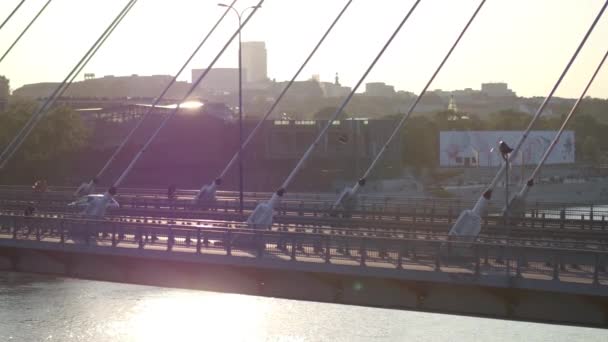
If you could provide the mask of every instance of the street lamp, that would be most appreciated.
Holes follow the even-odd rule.
[[[243,132],[242,116],[243,112],[242,89],[242,42],[241,38],[242,16],[247,10],[261,8],[261,5],[247,7],[240,12],[230,5],[218,3],[218,6],[230,8],[237,15],[239,24],[238,39],[239,48],[238,49],[238,64],[239,76],[238,80],[239,94],[239,150],[238,154],[239,176],[239,205],[240,213],[243,214],[243,171],[242,154]]]
[[[505,163],[506,170],[505,177],[505,227],[507,222],[509,207],[509,169],[509,156],[513,149],[504,141],[499,141],[499,151]]]

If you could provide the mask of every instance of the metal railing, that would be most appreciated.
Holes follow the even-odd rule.
[[[68,248],[75,246],[89,246],[110,252],[116,249],[127,249],[135,251],[158,251],[177,252],[195,257],[210,254],[236,258],[261,259],[284,262],[284,268],[290,268],[290,262],[296,262],[358,267],[360,273],[368,269],[393,270],[391,275],[397,276],[408,270],[435,272],[443,270],[451,276],[458,275],[474,276],[476,280],[486,277],[518,278],[539,281],[556,281],[605,287],[608,283],[606,268],[608,253],[605,245],[577,245],[554,242],[543,246],[533,245],[525,239],[484,238],[473,242],[415,236],[405,234],[400,237],[362,232],[356,233],[325,229],[320,229],[313,233],[300,231],[272,230],[255,230],[242,223],[208,222],[206,227],[189,227],[132,222],[38,217],[10,216],[2,215],[0,219],[0,241],[11,242],[17,247],[24,242],[45,245],[52,245]]]
[[[388,212],[395,212],[414,207],[421,208],[433,208],[437,211],[445,212],[449,210],[459,212],[473,205],[475,201],[454,199],[414,198],[391,195],[383,195],[361,194],[359,200],[361,208],[376,208]],[[595,216],[599,217],[604,216],[608,217],[608,205],[599,205],[592,203],[573,203],[549,202],[534,202],[528,204],[528,213],[537,212],[555,216],[564,211],[566,215],[579,217],[583,215],[587,217]],[[0,188],[0,198],[6,199],[15,198],[26,200],[35,200],[36,197],[57,200],[69,201],[73,199],[74,187],[49,187],[48,192],[41,194],[34,194],[31,187],[3,185]],[[284,200],[286,206],[305,205],[309,210],[313,207],[329,208],[335,200],[336,194],[330,193],[291,193],[286,195]],[[128,202],[155,201],[159,203],[168,202],[165,189],[123,188],[116,198],[121,202]],[[265,200],[272,193],[264,192],[244,192],[249,206],[256,204],[261,200]],[[177,200],[191,201],[196,194],[197,190],[179,190],[175,193]],[[233,191],[218,191],[219,202],[230,202],[236,200],[238,193]],[[500,212],[504,203],[495,202],[489,208],[489,212]]]
[[[311,227],[320,226],[360,230],[364,229],[392,231],[424,231],[442,234],[446,232],[449,226],[456,218],[456,210],[442,213],[431,208],[412,208],[398,212],[386,212],[372,207],[346,213],[319,207],[307,210],[304,206],[288,204],[279,210],[276,220],[277,224],[307,226]],[[549,237],[580,240],[606,240],[608,236],[607,228],[608,222],[605,217],[590,220],[590,217],[577,219],[565,214],[553,219],[543,212],[511,219],[509,229],[505,229],[502,216],[494,215],[483,218],[483,235],[504,235],[510,231],[516,236],[539,237]],[[108,213],[110,219],[129,221],[178,220],[186,224],[193,222],[209,220],[236,221],[241,223],[245,217],[238,213],[238,201],[219,201],[214,207],[202,208],[186,200],[177,200],[173,201],[144,199],[144,200],[123,203],[123,207],[119,209],[110,209]],[[37,213],[68,218],[78,214],[78,208],[68,207],[62,201],[42,201],[37,204]],[[18,202],[14,200],[0,200],[0,205],[5,213],[23,213],[23,209],[28,206],[28,201]]]

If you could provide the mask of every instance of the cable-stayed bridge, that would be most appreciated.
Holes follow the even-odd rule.
[[[606,267],[608,260],[608,210],[602,207],[578,209],[566,204],[540,203],[507,228],[501,214],[486,216],[482,233],[474,243],[451,238],[446,234],[461,208],[471,205],[454,201],[373,197],[364,199],[362,207],[348,213],[331,210],[331,195],[293,194],[282,203],[271,229],[260,231],[242,222],[255,206],[256,199],[269,194],[248,192],[244,215],[239,213],[238,192],[220,192],[215,203],[194,203],[195,191],[179,191],[173,200],[158,190],[132,189],[117,197],[122,207],[110,209],[104,220],[88,219],[66,206],[74,189],[58,189],[42,194],[33,194],[30,188],[9,187],[0,192],[2,207],[0,218],[0,268],[51,273],[96,279],[209,289],[343,303],[438,311],[602,326],[608,282]],[[24,217],[22,209],[36,200],[36,212]],[[538,310],[538,305],[552,310]]]
[[[582,208],[566,203],[527,203],[526,196],[534,185],[534,175],[514,198],[507,198],[505,208],[491,201],[493,193],[508,166],[579,54],[608,4],[605,3],[514,149],[502,142],[499,147],[505,163],[477,202],[361,195],[371,174],[487,1],[481,1],[433,74],[387,137],[363,174],[352,187],[345,188],[340,195],[290,193],[292,183],[360,87],[422,0],[416,0],[348,95],[319,131],[279,188],[267,193],[230,192],[221,190],[227,171],[237,164],[242,171],[242,156],[246,147],[353,1],[349,0],[263,118],[244,138],[240,120],[239,148],[218,177],[192,191],[122,188],[122,183],[165,126],[212,69],[219,58],[261,6],[261,0],[242,21],[239,13],[239,27],[176,107],[168,109],[155,129],[122,172],[103,193],[94,193],[100,179],[147,116],[158,107],[171,84],[156,98],[98,173],[78,188],[47,188],[39,183],[34,190],[16,186],[0,187],[0,269],[50,273],[116,281],[188,287],[353,304],[481,315],[506,318],[601,326],[608,326],[607,222],[608,210],[594,202]],[[60,100],[61,96],[137,1],[131,0],[62,82],[3,150],[0,156],[0,170],[9,162],[41,119]],[[573,115],[606,58],[605,56],[563,124]],[[212,29],[174,77],[173,83],[216,28]],[[215,26],[233,9],[233,0]],[[543,159],[534,174],[543,167]]]

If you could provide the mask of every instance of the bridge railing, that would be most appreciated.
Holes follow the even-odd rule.
[[[246,224],[217,225],[208,227],[188,227],[92,220],[13,216],[0,216],[0,242],[4,241],[4,245],[19,247],[26,241],[28,248],[55,246],[66,250],[76,246],[88,246],[111,254],[113,250],[173,252],[194,257],[208,255],[234,257],[237,263],[244,258],[268,260],[274,262],[297,262],[313,264],[330,264],[336,266],[357,267],[361,270],[390,270],[392,276],[403,276],[407,270],[431,279],[438,273],[476,278],[506,277],[542,281],[552,281],[599,286],[608,285],[606,270],[608,254],[604,245],[548,243],[543,246],[532,246],[524,239],[487,238],[473,241],[451,239],[395,237],[391,235],[309,233],[279,230],[271,231],[250,229]]]
[[[408,204],[398,203],[380,204],[376,203],[368,204],[361,204],[357,209],[350,211],[333,210],[331,206],[333,201],[307,202],[303,200],[295,201],[283,201],[278,208],[279,212],[285,211],[296,212],[303,214],[332,214],[338,216],[346,216],[361,215],[369,217],[400,216],[431,216],[435,214],[445,215],[454,220],[466,206],[456,202],[441,205],[427,200],[414,201]],[[122,208],[148,208],[172,210],[199,210],[203,209],[230,212],[236,211],[240,204],[234,199],[222,199],[208,203],[194,203],[192,199],[181,199],[169,200],[165,198],[157,197],[124,196],[118,198]],[[602,206],[576,207],[572,204],[565,207],[556,207],[551,203],[537,203],[525,212],[525,217],[538,217],[570,219],[594,221],[606,221],[608,217],[608,207]],[[21,192],[17,194],[5,193],[0,192],[0,202],[5,206],[23,205],[30,203],[49,208],[63,209],[73,198],[69,196],[58,196],[54,193],[43,193]],[[258,200],[248,198],[244,202],[245,210],[252,210],[257,205]],[[498,213],[501,209],[497,206],[490,211]]]
[[[325,230],[330,233],[355,235],[368,233],[376,235],[388,234],[394,237],[402,237],[410,235],[425,236],[429,238],[440,238],[447,234],[447,224],[451,218],[440,215],[407,217],[386,217],[382,220],[372,217],[353,219],[347,219],[330,216],[326,214],[315,217],[294,215],[288,216],[276,216],[273,230],[312,232]],[[507,236],[531,239],[538,242],[547,239],[566,241],[570,244],[578,243],[588,245],[608,242],[608,233],[605,220],[601,222],[558,219],[548,219],[544,217],[525,218],[525,220],[511,219],[506,227],[504,219],[500,215],[483,218],[481,239],[499,238]],[[244,216],[234,212],[217,212],[187,211],[171,212],[145,208],[143,209],[131,209],[124,213],[111,211],[107,219],[122,224],[139,224],[165,226],[169,225],[180,226],[203,226],[236,227],[243,224]],[[36,217],[66,219],[78,219],[83,217],[74,212],[70,213],[59,211],[38,211],[29,217]],[[4,209],[3,214],[17,216],[23,215],[23,209]]]
[[[368,195],[361,195],[358,211],[373,212],[380,214],[395,215],[409,211],[448,213],[457,216],[462,210],[470,208],[474,205],[474,201],[463,201],[455,199],[408,198],[393,196]],[[172,208],[176,210],[182,210],[191,209],[202,205],[194,206],[192,198],[196,193],[192,190],[181,190],[176,193],[177,199],[169,201],[166,197],[166,191],[161,189],[122,189],[117,198],[123,206],[128,207],[155,206],[159,208]],[[537,202],[528,204],[526,216],[538,216],[543,214],[551,218],[563,217],[590,220],[608,219],[608,206],[597,206],[591,203],[587,205],[581,204],[549,202]],[[0,200],[13,201],[36,201],[42,203],[53,203],[59,205],[73,200],[73,188],[54,187],[52,191],[44,193],[34,193],[31,188],[16,186],[0,186]],[[300,209],[304,211],[329,210],[335,198],[335,194],[316,194],[296,193],[287,195],[279,209],[292,210]],[[220,191],[218,195],[218,201],[211,203],[203,203],[202,207],[222,209],[228,208],[233,209],[238,206],[237,200],[238,194],[231,191]],[[249,210],[253,209],[258,202],[269,198],[271,193],[257,192],[246,192],[245,207]],[[504,203],[495,200],[489,208],[490,212],[499,213]]]
[[[413,231],[431,234],[442,234],[447,232],[447,228],[456,218],[453,213],[439,213],[431,210],[421,211],[412,210],[393,215],[382,212],[372,212],[360,210],[349,212],[351,218],[346,218],[338,212],[325,209],[318,209],[312,212],[305,212],[300,208],[290,211],[283,208],[275,218],[276,226],[286,225],[317,226],[362,230],[404,232]],[[549,237],[567,239],[604,241],[608,239],[607,220],[581,220],[563,215],[558,218],[551,218],[543,214],[522,218],[512,217],[509,221],[509,228],[505,230],[503,217],[499,215],[492,215],[482,218],[482,234],[487,235],[495,234],[502,235],[510,233],[520,237],[525,236],[538,238],[539,233]],[[128,207],[108,210],[108,219],[130,222],[147,222],[179,220],[183,225],[199,224],[205,221],[243,222],[246,216],[239,214],[235,203],[222,208],[192,209],[175,210],[167,208],[162,209],[154,203],[145,205],[141,204],[136,207]],[[64,218],[76,217],[81,209],[59,205],[50,205],[35,212],[33,216],[54,216]],[[0,201],[4,214],[23,215],[25,204]]]

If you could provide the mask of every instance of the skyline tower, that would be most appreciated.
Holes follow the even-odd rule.
[[[264,82],[268,80],[267,73],[267,52],[265,42],[261,41],[251,41],[247,42],[242,42],[243,66],[244,77],[245,81],[249,83]]]

